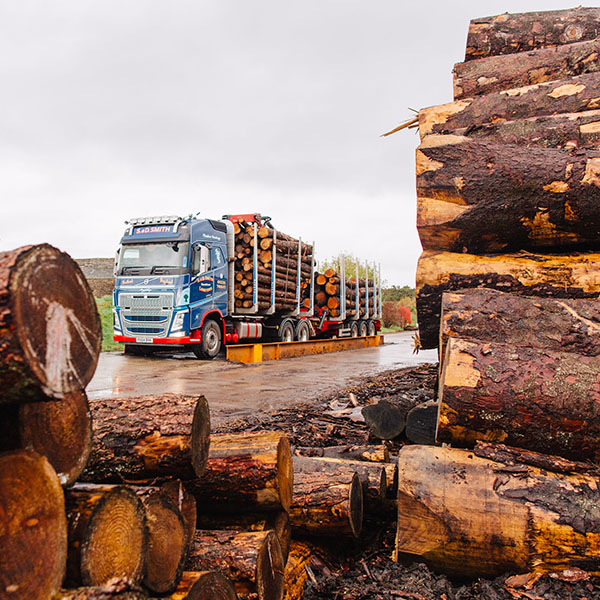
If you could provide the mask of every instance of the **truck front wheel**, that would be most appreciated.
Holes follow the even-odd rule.
[[[219,324],[213,320],[206,320],[201,331],[201,342],[192,346],[192,349],[197,358],[202,359],[213,359],[217,356],[221,349],[222,343],[222,333]]]

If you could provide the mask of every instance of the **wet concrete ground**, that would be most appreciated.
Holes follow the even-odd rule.
[[[102,354],[94,377],[86,389],[90,399],[117,396],[169,393],[204,394],[210,403],[213,422],[219,422],[224,418],[237,418],[261,411],[268,412],[290,407],[297,403],[309,401],[351,383],[354,379],[386,370],[437,361],[437,350],[422,351],[416,355],[412,353],[412,332],[386,334],[384,346],[343,352],[273,361],[252,365],[230,363],[221,358],[211,361],[200,361],[191,354],[160,355],[148,357],[126,356],[119,352]]]

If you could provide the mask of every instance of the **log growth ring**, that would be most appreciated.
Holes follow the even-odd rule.
[[[46,243],[32,248],[20,255],[10,280],[10,291],[16,331],[26,362],[39,381],[44,393],[51,397],[60,398],[66,393],[82,389],[89,383],[95,371],[101,347],[101,325],[94,299],[83,274],[77,264],[66,254]]]

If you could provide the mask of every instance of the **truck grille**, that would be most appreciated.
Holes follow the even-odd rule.
[[[125,336],[135,337],[141,334],[150,335],[155,338],[166,337],[173,312],[173,293],[147,293],[143,294],[119,294],[119,306],[121,310],[121,318]]]

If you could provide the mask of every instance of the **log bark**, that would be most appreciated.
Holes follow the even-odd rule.
[[[293,460],[295,473],[310,475],[329,477],[335,478],[339,473],[358,474],[363,488],[363,496],[365,508],[369,511],[374,512],[380,509],[387,492],[387,473],[384,465],[362,461],[354,461],[336,458],[303,457],[295,456]]]
[[[397,406],[386,400],[380,400],[379,402],[365,406],[361,411],[367,425],[372,435],[380,439],[389,440],[397,437],[404,431],[405,425],[405,413]]]
[[[440,363],[444,363],[444,353],[448,338],[462,338],[509,344],[518,348],[526,346],[544,350],[570,352],[588,356],[600,356],[600,306],[597,300],[580,300],[524,297],[487,289],[473,289],[443,293],[440,334]]]
[[[123,578],[115,578],[106,584],[99,586],[93,586],[81,587],[74,589],[61,589],[56,595],[52,597],[52,600],[144,600],[148,597],[138,586]]]
[[[422,349],[437,348],[439,341],[441,298],[443,292],[477,287],[493,288],[520,295],[562,298],[596,298],[600,292],[600,254],[587,253],[563,255],[549,255],[522,253],[491,256],[425,251],[420,257],[417,268],[417,308],[420,338]]]
[[[416,406],[410,410],[407,416],[405,432],[408,440],[415,444],[426,445],[432,445],[436,443],[436,436],[438,413],[439,410],[437,401],[433,400],[429,400]]]
[[[455,445],[465,446],[472,445],[476,440],[495,441],[540,452],[574,458],[600,460],[600,357],[584,357],[577,354],[503,344],[451,338],[448,342],[445,359],[440,377],[439,398],[440,408],[437,433],[437,442],[451,442]]]
[[[346,537],[358,537],[362,528],[363,514],[363,489],[359,476],[355,473],[344,472],[334,475],[327,473],[299,473],[295,475],[293,500],[290,509],[290,517],[293,527],[301,533],[320,536],[325,535],[340,535]]]
[[[293,453],[298,456],[317,457],[338,458],[359,461],[363,461],[383,463],[389,462],[389,449],[384,445],[339,445],[341,446],[318,447],[302,447],[296,446]]]
[[[71,488],[67,488],[65,494],[69,544],[67,568],[67,580],[70,584],[90,586],[103,584],[115,577],[124,577],[135,583],[140,583],[144,576],[148,543],[148,533],[145,510],[141,501],[132,490],[122,486],[108,486],[77,484]]]
[[[21,402],[44,399],[44,395],[53,398],[61,398],[67,393],[82,390],[93,377],[101,347],[101,325],[93,296],[80,268],[68,255],[47,244],[28,246],[0,254],[0,327],[2,334],[0,341],[0,379],[3,385],[0,394],[0,403]]]
[[[182,575],[181,579],[176,591],[169,596],[170,600],[239,600],[234,585],[227,577],[216,571],[185,571]]]
[[[288,562],[285,567],[284,579],[285,587],[285,591],[284,600],[302,600],[304,593],[304,589],[308,576],[307,567],[310,568],[311,561],[314,556],[314,552],[311,546],[303,542],[297,541],[293,541],[291,550]]]
[[[398,526],[396,544],[397,557],[402,555],[417,556],[437,570],[453,575],[471,577],[493,577],[506,572],[556,571],[574,566],[594,572],[599,572],[600,512],[597,501],[599,479],[590,475],[557,473],[525,465],[508,465],[478,457],[469,451],[431,446],[404,446],[399,455]]]
[[[46,457],[56,472],[62,485],[70,485],[76,481],[86,464],[92,445],[92,422],[87,397],[84,391],[66,393],[61,400],[35,402],[15,405],[0,405],[0,450],[25,449],[33,451]]]
[[[186,556],[191,545],[197,522],[197,506],[195,498],[188,490],[180,480],[171,480],[164,483],[160,486],[161,490],[168,495],[178,508],[183,520],[185,530],[186,546]]]
[[[67,530],[63,492],[58,479],[47,459],[33,452],[19,450],[0,454],[0,505],[1,509],[0,544],[2,555],[0,562],[0,591],[3,598],[25,598],[32,600],[46,600],[59,590],[65,571],[67,551]]]
[[[600,110],[591,110],[578,113],[565,113],[520,119],[509,121],[500,121],[456,129],[453,134],[489,142],[494,144],[519,145],[530,147],[537,146],[552,148],[597,148],[600,144]]]
[[[543,48],[524,53],[488,57],[456,64],[453,71],[455,100],[513,88],[521,87],[554,80],[559,80],[587,73],[595,72],[600,69],[600,40],[594,39],[550,48]]]
[[[293,473],[291,452],[288,437],[283,433],[274,431],[254,433],[218,434],[211,436],[211,446],[205,472],[202,477],[189,482],[189,488],[204,512],[232,512],[236,513],[272,510],[289,510],[293,485]]]
[[[208,456],[210,421],[208,403],[204,397],[165,394],[157,396],[97,399],[92,404],[93,428],[93,446],[87,466],[82,475],[82,480],[96,482],[155,482],[161,479],[178,477],[183,480],[202,475]]]
[[[278,540],[273,531],[257,532],[245,532],[197,530],[188,563],[190,569],[199,570],[216,569],[232,580],[239,596],[245,598],[253,595],[260,600],[281,600],[284,591],[283,584],[284,565]]]
[[[548,248],[596,247],[600,229],[597,205],[598,188],[600,184],[600,150],[569,150],[554,148],[532,148],[498,145],[459,136],[427,136],[417,151],[418,229],[423,249],[478,253],[487,253],[526,249],[531,250]]]
[[[513,120],[562,113],[576,113],[600,108],[600,73],[590,73],[570,78],[486,94],[486,95],[462,99],[454,102],[422,109],[419,113],[419,132],[422,137],[430,133],[450,133],[459,128],[502,120]]]
[[[142,501],[145,510],[148,533],[148,542],[143,583],[151,592],[161,595],[165,595],[175,590],[179,581],[189,549],[185,526],[182,515],[174,501],[164,492],[159,488],[136,488],[135,492]]]
[[[581,7],[571,9],[510,14],[506,13],[496,16],[474,19],[470,21],[467,38],[465,61],[490,56],[522,53],[540,48],[556,46],[594,39],[598,36],[598,31],[600,24],[600,9]]]
[[[291,540],[291,523],[288,513],[284,511],[278,511],[276,512],[270,512],[249,514],[217,515],[203,512],[198,518],[198,528],[208,530],[249,531],[266,531],[271,530],[275,532],[280,543],[284,565],[286,563],[290,548]]]

